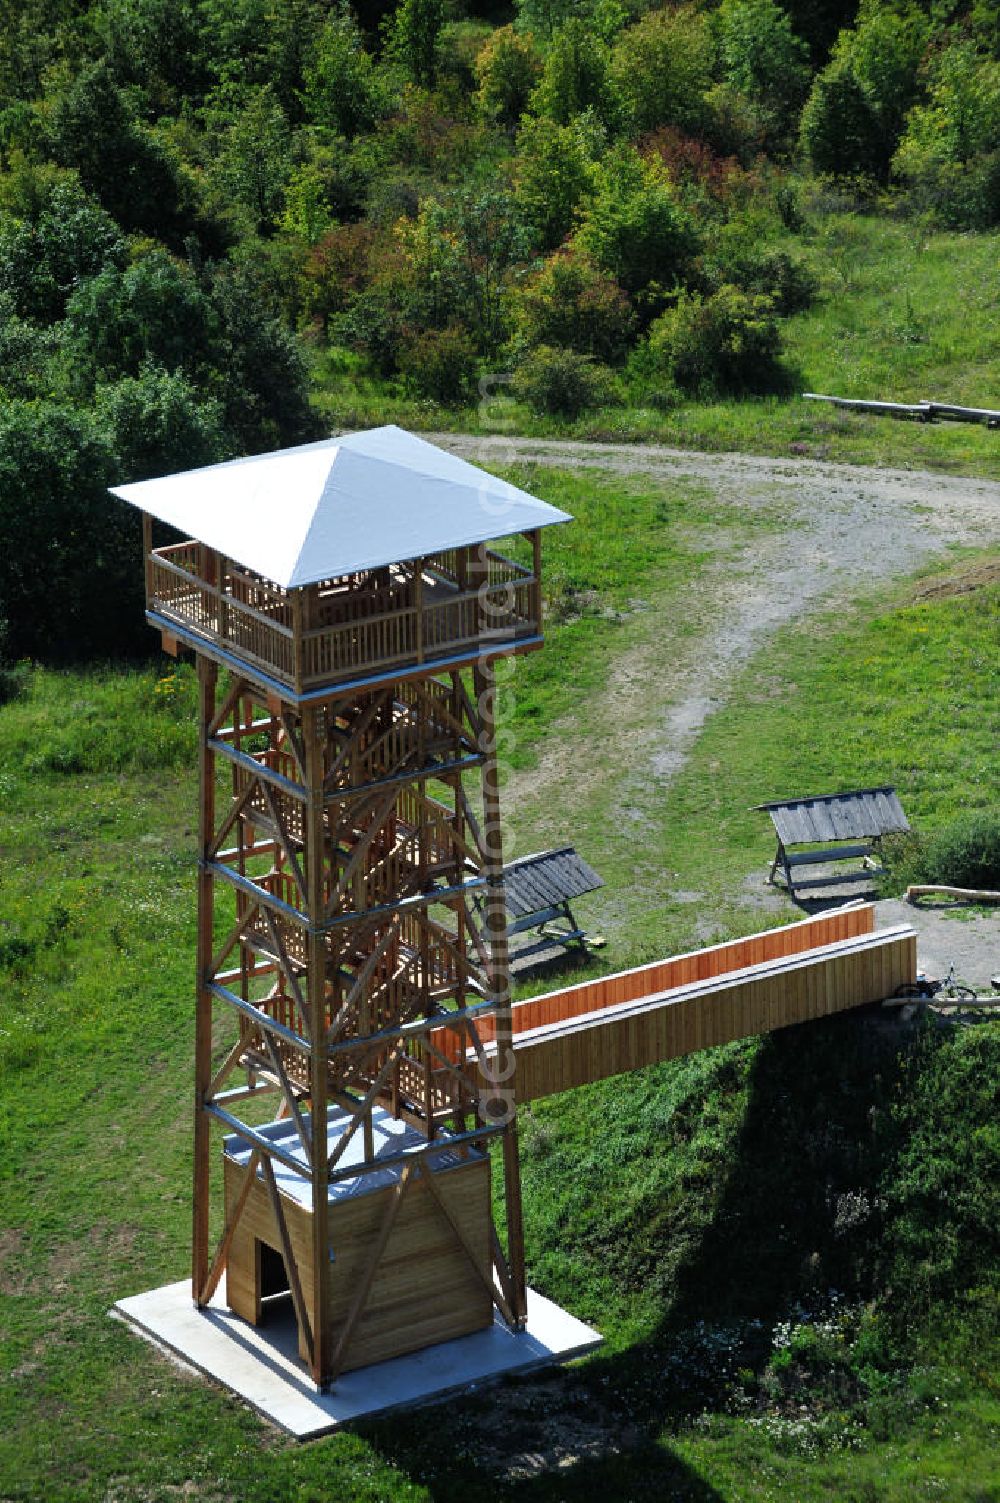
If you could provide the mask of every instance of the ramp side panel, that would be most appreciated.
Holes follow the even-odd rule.
[[[547,993],[513,1004],[512,1013],[513,1029],[517,1033],[562,1022],[690,984],[709,980],[724,974],[872,933],[874,929],[874,905],[858,904],[767,931]],[[485,1018],[478,1028],[484,1045],[494,1041],[494,1020]]]
[[[651,998],[649,1006],[585,1018],[578,1023],[541,1029],[529,1037],[514,1037],[518,1101],[524,1102],[706,1048],[818,1018],[884,999],[916,974],[916,935],[910,930],[863,938],[841,951],[831,950],[822,958],[792,959],[788,966],[759,975],[745,975],[728,983],[717,979],[687,986],[681,995]]]

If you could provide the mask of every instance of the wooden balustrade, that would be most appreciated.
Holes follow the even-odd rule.
[[[465,550],[449,550],[421,561],[419,566],[394,566],[392,583],[377,588],[334,581],[307,588],[313,591],[304,627],[297,602],[308,592],[287,591],[191,541],[151,551],[147,573],[149,610],[250,663],[300,693],[345,680],[410,668],[450,657],[474,656],[480,645],[509,643],[540,633],[540,589],[537,573],[487,549],[487,576],[480,589],[461,588],[470,571],[463,562]]]

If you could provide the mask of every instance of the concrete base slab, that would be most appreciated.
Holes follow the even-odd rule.
[[[581,1355],[601,1345],[601,1335],[531,1289],[528,1293],[528,1323],[526,1331],[514,1334],[497,1318],[491,1328],[343,1375],[328,1393],[319,1393],[298,1358],[295,1319],[288,1305],[270,1310],[265,1324],[255,1328],[229,1312],[220,1293],[203,1311],[192,1305],[190,1283],[185,1280],[118,1301],[112,1312],[156,1346],[238,1394],[266,1418],[301,1440],[327,1433],[348,1422],[395,1408],[432,1402],[457,1391]]]

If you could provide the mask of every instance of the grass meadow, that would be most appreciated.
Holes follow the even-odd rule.
[[[601,1328],[606,1347],[575,1367],[300,1446],[280,1437],[224,1392],[175,1368],[106,1315],[115,1298],[184,1276],[188,1266],[196,781],[194,674],[165,662],[60,673],[24,666],[5,674],[0,712],[0,1143],[0,1499],[52,1503],[224,1503],[468,1503],[657,1499],[870,1503],[930,1497],[979,1503],[998,1498],[997,1280],[1000,1036],[996,1022],[969,1030],[893,1029],[848,1017],[730,1046],[554,1098],[523,1114],[528,1271],[533,1285]],[[895,781],[911,818],[930,829],[996,798],[999,594],[995,559],[954,559],[947,568],[778,635],[736,680],[730,700],[707,723],[689,761],[641,829],[610,829],[604,796],[574,793],[569,768],[560,808],[574,811],[573,838],[608,880],[582,916],[609,940],[591,967],[615,970],[722,933],[746,932],[793,916],[741,897],[743,880],[772,853],[767,822],[746,812],[763,777],[779,786],[851,784],[860,757],[874,780]],[[546,649],[519,664],[510,716],[520,756],[512,787],[561,736],[572,698],[610,673],[641,624],[620,579],[676,630],[705,566],[704,531],[722,524],[708,491],[540,474],[536,488],[582,522],[555,532],[549,553],[552,617]],[[669,879],[649,903],[635,873],[663,868]]]

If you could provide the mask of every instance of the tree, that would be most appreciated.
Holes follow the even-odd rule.
[[[548,51],[541,80],[531,97],[531,108],[537,113],[564,125],[585,112],[592,111],[609,132],[617,131],[622,119],[622,102],[611,74],[611,56],[609,48],[582,20],[573,18],[560,27],[553,38]]]
[[[544,250],[551,250],[561,243],[574,227],[580,207],[594,190],[596,179],[593,132],[587,130],[579,118],[566,126],[543,117],[527,120],[518,136],[518,149],[514,170],[517,199],[526,222],[533,227]]]
[[[100,0],[87,17],[99,44],[100,52],[117,84],[139,88],[154,114],[177,114],[186,99],[200,97],[208,82],[204,15],[196,0]]]
[[[440,37],[445,17],[443,0],[401,0],[389,27],[389,49],[391,54],[401,65],[413,83],[420,87],[432,88],[437,80]]]
[[[371,57],[364,49],[359,28],[346,4],[342,2],[328,17],[305,69],[304,99],[309,118],[318,124],[335,130],[349,140],[360,134],[372,131],[388,109],[388,90]]]
[[[9,292],[0,289],[0,401],[20,397],[28,398],[50,392],[58,383],[57,359],[60,351],[60,332],[58,326],[40,328],[21,317]]]
[[[541,70],[541,63],[536,50],[532,34],[520,35],[510,25],[496,30],[477,55],[475,66],[478,83],[477,102],[483,117],[513,133],[525,111]]]
[[[720,59],[725,81],[729,87],[744,95],[761,111],[768,136],[776,146],[785,141],[799,113],[809,85],[808,48],[794,33],[787,13],[772,0],[722,0],[715,17]]]
[[[212,311],[219,324],[210,387],[222,403],[226,429],[236,449],[250,454],[319,438],[323,428],[310,405],[308,371],[302,349],[270,300],[269,289],[254,279],[253,269],[227,266],[216,269],[209,277],[207,291]]]
[[[598,268],[584,256],[563,249],[549,258],[536,274],[523,284],[516,302],[515,319],[517,334],[525,344],[569,348],[607,363],[616,363],[624,357],[633,332],[633,319],[628,299],[614,277]]]
[[[161,142],[136,119],[124,93],[119,89],[105,60],[85,67],[66,87],[45,103],[43,117],[46,140],[51,156],[60,165],[77,169],[82,183],[126,231],[141,231],[178,246],[184,234],[180,181],[174,164]]]
[[[267,86],[255,90],[244,100],[222,137],[215,176],[224,194],[244,208],[256,233],[267,234],[273,230],[283,207],[285,186],[291,173],[288,123],[271,88]]]
[[[122,375],[138,375],[142,366],[151,363],[167,371],[183,371],[196,380],[205,377],[217,358],[217,319],[192,269],[157,249],[123,271],[111,267],[80,286],[68,302],[66,319],[69,340],[81,383]]]
[[[115,479],[115,457],[106,436],[90,415],[51,403],[13,402],[0,407],[0,533],[5,541],[0,553],[0,619],[6,624],[6,651],[15,659],[25,656],[64,661],[121,652],[143,641],[141,539],[137,517],[126,515],[128,508],[108,496],[107,488]]]
[[[215,398],[204,398],[182,374],[144,365],[137,377],[127,377],[98,390],[95,415],[116,457],[116,477],[119,483],[143,480],[221,461],[231,453],[232,443],[225,431],[222,406]]]
[[[837,59],[817,76],[801,116],[800,133],[802,145],[816,171],[834,177],[877,177],[885,158],[885,147],[878,121],[870,100],[847,60]]]
[[[856,27],[839,35],[829,65],[816,76],[802,115],[799,135],[815,169],[833,176],[865,175],[885,180],[909,110],[918,96],[921,65],[930,35],[925,17],[911,5],[894,11],[870,3],[862,8]]]
[[[957,228],[984,229],[1000,223],[1000,62],[978,51],[972,41],[958,40],[935,60],[928,101],[912,110],[892,168],[909,185],[912,207],[932,212],[938,219]]]
[[[698,245],[694,223],[679,202],[667,169],[656,159],[646,161],[631,147],[622,147],[607,155],[599,170],[597,190],[587,206],[581,227],[574,238],[574,244],[617,280],[627,293],[649,305],[680,280]]]
[[[612,76],[627,109],[631,129],[645,133],[667,123],[690,132],[697,131],[705,116],[704,96],[712,81],[713,46],[710,29],[704,15],[686,6],[673,10],[654,10],[619,35],[613,47]]]
[[[19,316],[49,324],[63,317],[68,297],[81,282],[105,269],[123,269],[126,258],[125,241],[116,223],[83,189],[74,173],[31,173],[23,166],[19,191],[12,192],[14,213],[0,221],[0,290],[8,293]]]
[[[446,201],[426,199],[415,222],[400,222],[396,236],[406,255],[409,274],[406,308],[414,323],[441,329],[454,322],[471,330],[481,350],[493,349],[504,335],[504,309],[509,273],[529,255],[533,243],[512,196],[499,189],[459,192]]]

